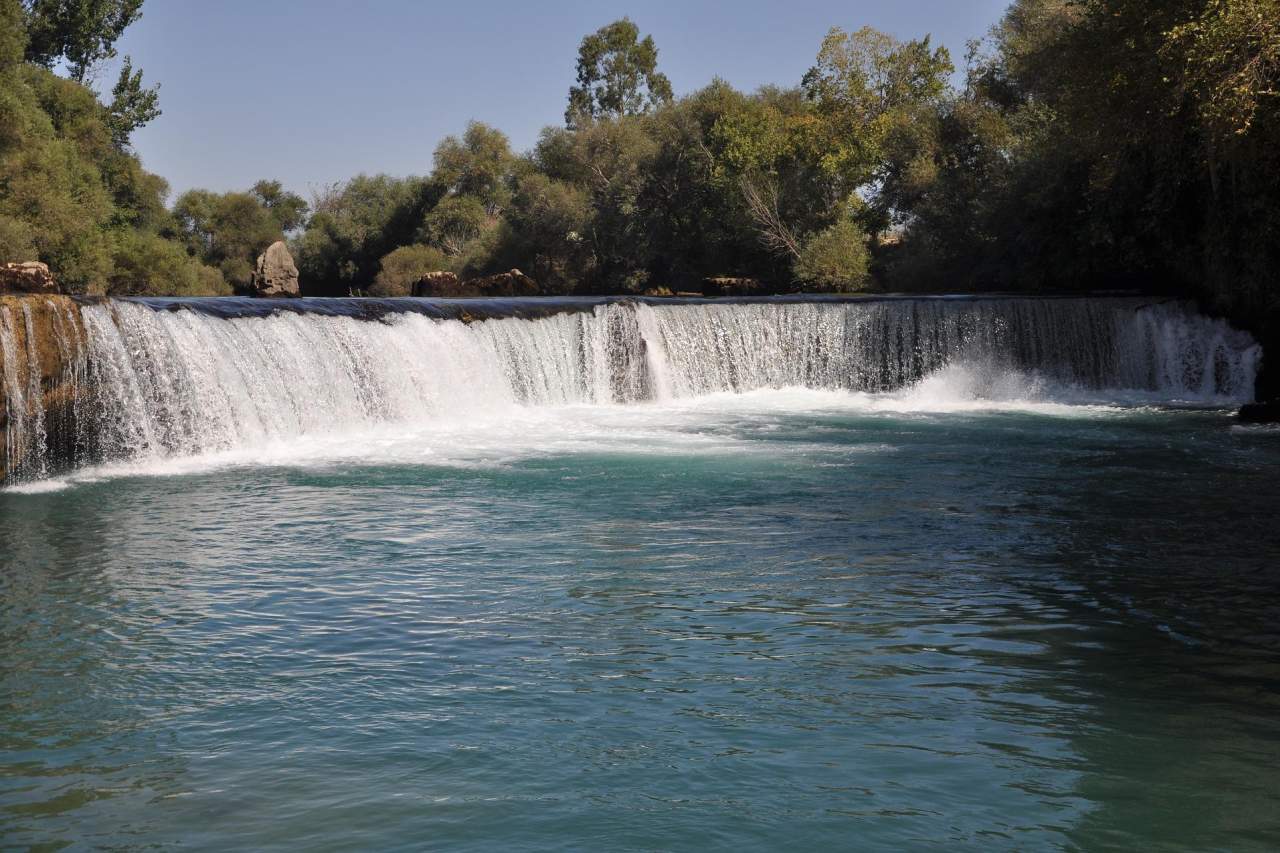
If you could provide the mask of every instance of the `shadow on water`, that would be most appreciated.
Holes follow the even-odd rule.
[[[1275,477],[1279,436],[1235,430],[1223,447],[1210,450],[1230,428],[1225,418],[1202,415],[1171,440],[1160,440],[1159,427],[1152,423],[1090,462],[1069,471],[1076,498],[1057,513],[1053,548],[1027,555],[1032,574],[1044,571],[1051,582],[1027,578],[1025,587],[1066,615],[1069,622],[1089,626],[1089,640],[1071,645],[1072,668],[1061,680],[1091,697],[1081,730],[1071,737],[1072,748],[1091,769],[1078,786],[1079,795],[1093,804],[1067,835],[1080,848],[1206,849],[1220,846],[1274,848],[1280,807],[1274,769],[1280,766],[1280,532],[1273,522],[1280,505],[1280,484]]]

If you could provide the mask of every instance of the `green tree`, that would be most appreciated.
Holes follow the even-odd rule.
[[[260,205],[267,209],[275,220],[281,233],[288,233],[304,226],[309,209],[307,202],[301,197],[293,193],[285,191],[280,181],[268,180],[259,180],[249,192]]]
[[[595,264],[589,238],[591,215],[589,196],[583,187],[536,172],[522,177],[506,216],[512,243],[507,249],[518,257],[514,264],[527,271],[543,285],[565,292],[574,292],[593,276]]]
[[[126,28],[141,16],[142,0],[24,0],[28,38],[26,58],[30,61],[50,68],[61,59],[66,61],[71,78],[83,83],[96,65],[117,55],[114,46]]]
[[[667,77],[656,69],[658,50],[651,35],[640,40],[638,26],[624,17],[583,38],[579,48],[577,64],[577,85],[570,88],[568,108],[565,115],[566,126],[574,127],[592,119],[609,118],[638,114],[672,100],[672,87]]]
[[[240,289],[249,286],[257,256],[272,243],[282,238],[280,223],[271,210],[252,193],[236,192],[217,194],[204,190],[191,190],[179,197],[172,209],[178,231],[191,254],[221,271],[227,282]]]
[[[0,0],[0,75],[24,60],[28,41],[25,22],[25,12],[20,0]]]
[[[131,57],[126,57],[112,92],[113,97],[109,106],[107,123],[114,143],[121,148],[127,146],[133,131],[158,117],[161,113],[158,104],[158,86],[149,89],[142,87],[142,71],[133,69]]]
[[[804,75],[803,88],[822,121],[813,127],[822,167],[830,174],[843,180],[849,191],[870,181],[885,158],[885,140],[905,112],[910,117],[922,105],[938,104],[947,90],[947,79],[954,69],[946,47],[931,48],[929,37],[904,43],[866,26],[852,34],[834,27],[823,41],[815,65]]]
[[[483,204],[474,196],[452,195],[442,200],[424,218],[423,235],[430,243],[448,255],[455,256],[464,252],[468,243],[478,237],[490,221]]]
[[[444,194],[472,196],[482,204],[488,216],[497,216],[509,201],[511,193],[510,185],[516,162],[505,134],[481,122],[471,121],[468,125],[462,139],[449,135],[435,148],[432,181]]]
[[[148,232],[127,230],[121,232],[113,249],[112,270],[107,280],[106,292],[112,295],[168,295],[191,296],[230,295],[231,290],[220,271],[204,265],[187,254],[179,244]]]
[[[430,182],[420,177],[396,178],[385,175],[361,175],[316,194],[306,229],[292,241],[302,280],[310,295],[343,295],[368,288],[375,279],[382,258],[396,248],[414,243],[426,213],[440,197],[440,190]]]

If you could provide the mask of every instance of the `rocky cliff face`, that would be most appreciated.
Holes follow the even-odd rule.
[[[85,337],[78,306],[71,298],[59,295],[0,295],[0,440],[0,483],[39,476],[47,472],[38,469],[49,459],[70,458],[75,454],[75,384],[83,378],[85,359]]]

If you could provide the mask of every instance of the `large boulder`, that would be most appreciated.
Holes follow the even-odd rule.
[[[751,278],[727,277],[704,278],[702,292],[707,297],[750,296],[767,294],[769,291],[763,283],[757,279]]]
[[[484,277],[469,279],[461,284],[459,295],[481,297],[515,297],[540,295],[540,288],[534,280],[517,269],[513,269],[508,272]]]
[[[0,267],[0,294],[29,293],[55,294],[60,292],[47,264],[39,262],[22,262],[20,263],[7,263]]]
[[[426,274],[414,284],[412,295],[416,297],[454,297],[462,295],[459,278],[455,273],[447,271],[434,271]]]
[[[251,295],[257,297],[299,297],[300,293],[297,267],[284,241],[277,241],[269,246],[258,258],[251,283]]]

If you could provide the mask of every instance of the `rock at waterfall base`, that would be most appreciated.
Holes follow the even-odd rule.
[[[20,263],[8,263],[0,268],[0,294],[29,293],[55,294],[60,291],[47,265],[40,262],[22,262]]]
[[[297,267],[284,241],[277,241],[270,246],[258,257],[251,283],[251,295],[257,297],[299,297],[300,293]]]

